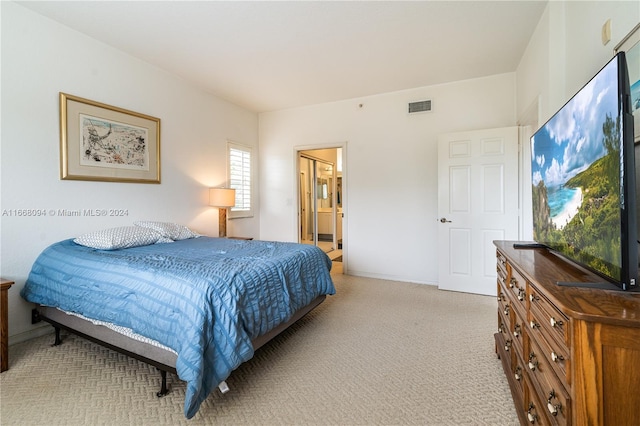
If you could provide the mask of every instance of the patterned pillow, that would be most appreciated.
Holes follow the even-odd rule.
[[[135,226],[125,226],[123,227],[112,228],[85,234],[74,239],[75,243],[92,248],[104,250],[112,250],[153,244],[159,241],[162,237],[159,233],[148,228],[143,228]]]
[[[134,225],[145,228],[151,229],[157,232],[164,237],[169,238],[174,241],[200,237],[200,235],[190,230],[188,227],[174,223],[168,222],[146,221],[135,221]]]

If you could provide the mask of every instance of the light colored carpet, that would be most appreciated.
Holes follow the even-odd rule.
[[[496,300],[491,297],[440,291],[430,286],[354,277],[336,274],[334,278],[338,293],[277,338],[258,351],[253,359],[238,368],[227,381],[232,391],[223,395],[216,391],[203,404],[198,414],[190,422],[183,415],[185,385],[176,376],[168,375],[172,392],[164,398],[154,397],[160,386],[160,376],[156,369],[74,336],[67,336],[62,346],[52,348],[53,334],[9,347],[10,369],[0,375],[0,423],[4,425],[190,424],[348,425],[517,425],[518,421],[505,377],[495,353],[493,335],[496,328]]]

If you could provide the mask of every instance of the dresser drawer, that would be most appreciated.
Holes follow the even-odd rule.
[[[572,371],[568,368],[570,363],[569,349],[565,346],[558,343],[554,340],[549,338],[545,330],[540,326],[540,322],[533,312],[529,312],[529,328],[528,332],[531,340],[536,342],[539,348],[537,353],[538,357],[544,359],[549,366],[554,370],[556,375],[560,378],[565,385],[569,385],[572,379],[568,376],[567,371]]]
[[[529,377],[525,374],[523,378],[523,385],[524,395],[523,404],[520,408],[524,414],[524,417],[529,424],[546,426],[551,424],[547,416],[544,412],[545,408],[543,404],[540,400],[538,394]]]
[[[515,384],[514,388],[519,397],[518,400],[522,401],[524,398],[524,391],[526,370],[526,366],[522,359],[518,356],[516,356],[512,365],[511,373],[515,379],[511,382]]]
[[[533,297],[527,319],[529,328],[528,331],[530,338],[536,341],[540,350],[538,355],[544,358],[564,384],[568,386],[571,384],[570,369],[570,351],[564,340],[559,338],[558,327],[553,327],[550,318],[553,318],[556,323],[562,323],[561,329],[564,332],[565,325],[568,321],[563,315],[561,320],[555,320],[560,314],[557,312],[553,315],[548,314],[552,307],[542,299]]]
[[[520,358],[524,359],[524,346],[525,336],[527,325],[526,320],[521,316],[519,312],[514,310],[511,314],[511,329],[510,329],[512,341],[513,350]]]
[[[501,280],[498,280],[497,289],[497,299],[499,308],[508,302],[507,293],[504,284],[499,281]]]
[[[498,260],[496,268],[498,282],[506,286],[507,277],[508,275],[507,268],[507,264],[505,260],[501,260],[500,256],[498,256]]]
[[[548,359],[543,355],[544,351],[535,341],[531,341],[530,346],[531,350],[526,361],[528,372],[530,376],[538,394],[538,401],[542,403],[542,409],[537,412],[541,416],[543,411],[549,423],[555,425],[566,425],[571,423],[571,402],[570,397],[564,386],[554,372]]]
[[[527,282],[519,272],[509,264],[508,268],[509,274],[506,285],[510,299],[513,303],[514,308],[520,312],[521,316],[526,317],[526,300]]]
[[[503,289],[498,288],[498,310],[507,318],[511,318],[513,314],[512,306]]]
[[[566,346],[570,346],[569,335],[568,331],[569,327],[569,319],[557,309],[540,294],[533,284],[529,289],[529,295],[530,307],[532,311],[536,312],[536,317],[540,320],[540,324],[548,333],[560,343]]]
[[[503,269],[505,273],[505,277],[506,275],[506,270],[507,260],[505,256],[499,251],[496,251],[497,263],[497,267]]]
[[[511,332],[511,321],[509,317],[505,315],[504,316],[504,312],[499,310],[498,313],[498,331],[502,338],[504,352],[508,354],[510,365],[513,361],[513,340]]]

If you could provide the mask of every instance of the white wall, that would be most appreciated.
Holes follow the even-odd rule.
[[[566,46],[566,93],[568,97],[572,96],[598,72],[613,56],[613,49],[640,21],[640,2],[636,1],[618,2],[598,1],[596,2],[566,2],[566,17],[565,34]],[[607,19],[611,19],[611,41],[603,46],[601,39],[601,28]]]
[[[204,234],[217,235],[218,210],[208,207],[207,187],[225,184],[226,175],[226,141],[230,140],[258,147],[258,118],[256,114],[221,100],[167,73],[32,12],[14,3],[1,2],[2,57],[1,202],[1,256],[1,276],[17,282],[9,292],[9,332],[12,342],[21,340],[32,327],[30,323],[31,306],[20,298],[19,294],[35,257],[49,244],[90,231],[115,226],[128,225],[139,219],[171,221],[185,224]],[[161,153],[162,181],[161,185],[59,180],[59,91],[161,118]],[[15,217],[9,211],[20,209],[98,209],[127,209],[127,217]],[[231,220],[229,233],[257,237],[259,233],[259,218]]]
[[[437,283],[437,134],[449,132],[515,125],[515,73],[477,79],[307,107],[260,114],[260,148],[261,238],[291,241],[297,241],[297,197],[295,147],[338,145],[346,142],[343,187],[345,266],[350,274],[432,284]],[[425,99],[433,100],[433,112],[408,116],[406,103]]]
[[[614,48],[640,20],[640,1],[577,1],[575,2],[550,2],[533,35],[517,69],[517,91],[518,119],[522,117],[530,107],[540,99],[539,108],[539,125],[543,124],[606,64],[612,57]],[[607,20],[611,18],[612,40],[604,46],[601,41],[601,27]]]

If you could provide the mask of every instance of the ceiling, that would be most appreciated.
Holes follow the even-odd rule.
[[[252,111],[261,112],[335,101],[515,71],[530,38],[546,6],[546,1],[477,1],[256,1],[68,1],[18,2],[23,6],[194,83],[209,92]]]

